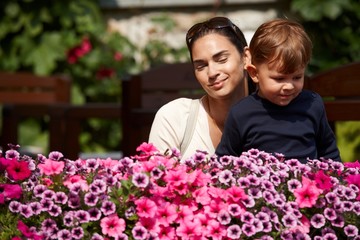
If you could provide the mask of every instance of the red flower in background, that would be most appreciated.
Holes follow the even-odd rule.
[[[114,60],[117,61],[121,61],[123,59],[123,55],[119,52],[115,52],[114,55]]]
[[[100,80],[105,78],[109,78],[114,76],[115,74],[115,70],[111,68],[102,67],[97,71],[96,75],[96,78]]]
[[[84,38],[80,44],[68,50],[67,55],[67,59],[68,63],[72,64],[76,63],[78,59],[85,55],[89,52],[91,51],[92,47],[90,40],[86,37],[87,38]]]

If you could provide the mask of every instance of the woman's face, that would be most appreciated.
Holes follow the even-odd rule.
[[[195,75],[199,82],[207,93],[210,96],[218,99],[231,97],[236,94],[242,94],[245,90],[245,71],[244,69],[245,61],[251,61],[248,58],[248,52],[242,57],[235,46],[224,36],[214,33],[210,33],[196,40],[193,44],[192,53]]]

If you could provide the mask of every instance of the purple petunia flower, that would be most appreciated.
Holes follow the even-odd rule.
[[[142,173],[134,173],[132,180],[132,183],[137,187],[142,188],[146,188],[148,186],[149,182],[149,178],[146,174]]]
[[[48,211],[49,214],[54,217],[59,216],[62,212],[62,208],[59,206],[54,204]]]
[[[265,190],[263,193],[263,197],[265,201],[271,204],[274,202],[274,195],[269,191]]]
[[[241,215],[241,217],[240,218],[242,222],[250,224],[254,223],[253,222],[255,217],[254,217],[253,213],[246,211]]]
[[[254,235],[256,232],[255,226],[251,225],[253,224],[246,223],[244,224],[243,224],[241,229],[244,234],[249,237]]]
[[[319,228],[318,229],[323,227],[324,226],[326,221],[325,217],[321,214],[316,214],[312,216],[310,221],[312,226],[315,228]]]
[[[21,205],[20,205],[19,209],[19,213],[25,217],[26,218],[28,218],[32,216],[33,214],[33,212],[30,206],[29,205],[25,205],[23,204]]]
[[[224,184],[229,185],[229,183],[230,183],[235,180],[231,171],[229,170],[224,170],[220,172],[218,176],[219,182]]]
[[[48,189],[46,187],[46,186],[40,184],[40,185],[35,186],[33,190],[33,193],[35,197],[42,197],[43,192]]]
[[[90,216],[90,214],[85,210],[80,210],[76,211],[74,216],[78,219],[79,223],[85,223],[89,222]]]
[[[323,236],[323,240],[338,240],[337,236],[335,235],[337,234],[331,233],[327,233]]]
[[[147,236],[148,231],[142,226],[135,226],[132,230],[132,234],[135,240],[145,240]]]
[[[99,163],[96,159],[92,158],[90,158],[86,160],[85,165],[88,169],[93,171],[97,169],[98,168],[100,164]]]
[[[117,238],[119,240],[128,240],[128,236],[125,234],[124,233],[120,234]]]
[[[97,203],[99,199],[99,197],[95,194],[93,192],[89,192],[85,194],[84,197],[84,201],[86,205],[91,206],[95,206]]]
[[[239,216],[241,214],[242,210],[242,209],[238,204],[234,203],[233,204],[229,204],[228,208],[228,212],[229,212],[231,216]]]
[[[230,156],[222,156],[221,158],[220,156],[219,162],[224,166],[226,166],[230,164],[231,162],[232,164],[232,157]]]
[[[222,225],[226,225],[230,223],[231,219],[231,216],[228,211],[224,210],[221,210],[217,215],[217,219]]]
[[[79,208],[80,206],[80,197],[77,195],[73,195],[69,197],[68,202],[68,206],[73,209]]]
[[[347,237],[354,237],[358,235],[359,231],[357,227],[353,225],[350,224],[344,227],[344,233],[345,233]]]
[[[49,159],[57,161],[63,158],[64,157],[62,153],[57,151],[53,151],[49,153]]]
[[[96,234],[93,234],[90,240],[104,240],[104,238],[100,235],[98,233],[94,233]]]
[[[107,216],[114,213],[116,211],[116,207],[114,203],[110,201],[104,201],[101,206],[101,210],[105,216]]]
[[[333,226],[342,228],[344,225],[345,224],[344,217],[340,215],[338,215],[335,219],[331,221],[331,223]]]
[[[89,221],[98,221],[101,217],[101,211],[97,208],[90,208],[89,210],[88,208],[89,217]]]
[[[231,239],[240,239],[240,237],[242,233],[240,226],[236,224],[234,224],[230,226],[227,229],[227,237]]]
[[[34,215],[37,215],[41,213],[42,211],[42,207],[40,203],[38,202],[31,202],[29,205]]]
[[[53,200],[55,197],[55,192],[52,190],[47,189],[47,190],[44,191],[42,195],[42,198]]]
[[[246,208],[253,208],[251,207],[255,206],[255,201],[253,197],[249,195],[247,198],[242,200],[243,205],[244,204]]]
[[[70,231],[66,229],[61,229],[63,230],[58,231],[57,236],[58,239],[66,240],[70,240],[72,239],[72,235]]]
[[[334,209],[330,208],[326,208],[324,211],[324,215],[326,219],[331,220],[332,220],[336,219],[337,215]]]
[[[287,214],[282,217],[282,220],[281,220],[285,227],[290,228],[296,227],[297,223],[297,220],[295,216],[291,214]]]
[[[17,201],[11,201],[9,204],[9,210],[14,213],[18,213],[20,210],[21,203]]]
[[[83,239],[84,235],[84,231],[82,227],[75,227],[77,228],[73,228],[71,231],[71,234],[73,239]]]
[[[41,227],[42,225],[42,230],[46,232],[46,231],[50,231],[54,229],[58,229],[57,228],[56,222],[52,219],[48,219],[50,218],[46,219],[42,222]]]
[[[75,222],[74,220],[74,216],[73,212],[68,212],[64,215],[63,220],[63,222],[65,226],[69,227],[73,227]]]
[[[91,183],[89,187],[90,191],[96,194],[105,193],[105,192],[107,189],[105,181],[104,181],[100,179],[97,179],[95,180]]]

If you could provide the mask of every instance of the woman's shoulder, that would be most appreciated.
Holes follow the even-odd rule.
[[[187,110],[190,108],[191,103],[193,99],[187,98],[177,98],[163,105],[159,110],[160,111],[170,111],[177,112]]]

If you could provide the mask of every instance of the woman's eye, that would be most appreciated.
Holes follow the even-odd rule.
[[[196,68],[196,70],[201,71],[202,70],[207,66],[205,65],[197,65]]]
[[[227,62],[228,58],[224,57],[219,59],[218,58],[218,62],[223,63]]]

